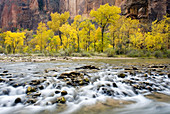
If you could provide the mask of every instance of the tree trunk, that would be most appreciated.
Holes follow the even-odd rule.
[[[103,49],[104,45],[103,47],[104,42],[103,44],[104,40],[103,41],[104,33],[104,27],[102,27],[102,32],[101,30],[102,34],[102,47],[101,52],[103,52]]]
[[[63,42],[62,44],[62,40],[61,33],[62,35],[61,31],[58,31],[59,36],[60,40],[60,44],[62,47]]]

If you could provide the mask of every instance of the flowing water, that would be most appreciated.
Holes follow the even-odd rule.
[[[93,114],[95,113],[106,114],[104,113],[113,114],[137,114],[135,113],[141,114],[145,113],[150,114],[170,114],[170,78],[169,74],[170,64],[153,65],[144,63],[132,65],[128,64],[119,64],[99,62],[90,61],[86,60],[87,61],[65,61],[46,63],[34,63],[30,62],[16,63],[0,63],[0,114],[22,114],[45,113],[43,114],[52,113],[60,113],[64,114],[73,113],[89,113]],[[105,104],[107,108],[104,110],[100,111],[98,107],[97,103],[101,103]],[[106,104],[108,99],[113,99],[117,101],[115,105],[119,105],[115,108],[114,105],[110,100],[110,105]],[[154,96],[154,93],[160,93],[155,100],[146,96],[149,95]],[[166,95],[166,97],[162,98],[161,95]],[[163,102],[158,100],[163,98]],[[90,108],[85,109],[85,107],[94,107]]]

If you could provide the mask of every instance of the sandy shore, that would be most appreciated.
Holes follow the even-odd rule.
[[[68,60],[66,61],[73,60],[87,60],[102,59],[107,60],[118,59],[122,60],[125,59],[129,59],[127,60],[132,59],[137,59],[137,58],[121,57],[122,58],[112,57],[100,57],[96,56],[88,57],[58,57],[42,56],[0,56],[0,62],[46,62],[53,61],[57,61]]]

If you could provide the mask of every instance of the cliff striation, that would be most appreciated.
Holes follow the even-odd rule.
[[[61,13],[67,11],[69,11],[71,15],[71,19],[76,15],[80,14],[84,16],[85,17],[87,17],[89,13],[92,9],[96,9],[100,7],[100,5],[107,3],[121,7],[122,11],[122,15],[126,15],[125,16],[139,19],[143,19],[150,22],[154,21],[156,19],[161,20],[164,14],[165,15],[167,14],[165,13],[170,13],[170,1],[168,0],[0,0],[0,28],[3,28],[3,30],[15,30],[18,28],[25,28],[36,29],[37,25],[40,21],[46,22],[50,20],[50,16],[51,12],[57,12]]]

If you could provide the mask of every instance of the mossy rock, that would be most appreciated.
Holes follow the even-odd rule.
[[[66,101],[67,100],[63,97],[58,97],[56,102],[59,103],[65,103]]]
[[[29,94],[33,92],[36,92],[36,89],[33,87],[29,86],[26,91],[27,94]]]

